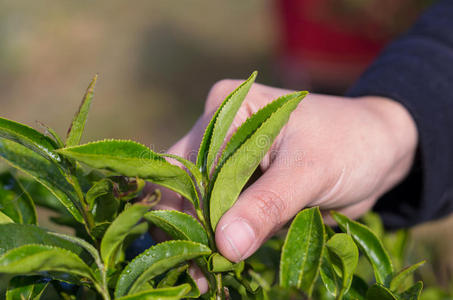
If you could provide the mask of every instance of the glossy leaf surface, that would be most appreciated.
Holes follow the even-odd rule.
[[[227,132],[231,125],[241,105],[256,77],[257,72],[254,72],[248,79],[229,95],[225,99],[219,107],[212,118],[206,129],[202,140],[197,158],[197,166],[208,174],[218,153],[220,148],[224,142]]]
[[[186,294],[190,292],[191,288],[190,284],[184,284],[174,287],[161,288],[145,291],[130,295],[118,298],[118,300],[177,300],[183,298]]]
[[[190,177],[184,170],[177,166],[171,164],[164,159],[162,155],[154,152],[145,146],[132,141],[118,140],[106,140],[89,143],[84,145],[56,150],[61,154],[84,163],[93,168],[106,169],[128,177],[136,177],[148,180],[160,185],[168,188],[182,195],[193,203],[198,203],[198,198],[195,187]]]
[[[368,288],[368,284],[360,277],[356,275],[354,275],[352,279],[352,283],[347,293],[345,294],[344,299],[347,300],[363,300],[365,299]]]
[[[189,215],[178,211],[170,210],[155,210],[147,213],[144,218],[163,230],[174,239],[184,240],[188,240],[200,243],[208,246],[208,238],[206,233],[203,227],[196,219]]]
[[[213,185],[209,195],[210,221],[214,231],[222,215],[234,204],[243,188],[259,164],[270,148],[273,142],[278,135],[280,131],[287,122],[291,114],[296,108],[303,98],[305,94],[301,93],[297,96],[287,98],[285,102],[278,107],[241,145],[218,169],[213,176]]]
[[[0,138],[0,156],[4,158],[10,165],[20,170],[29,175],[44,186],[62,203],[78,222],[83,223],[83,218],[81,212],[82,208],[72,185],[67,182],[59,169],[57,165],[44,158],[40,155],[29,149],[19,144]]]
[[[132,294],[136,292],[142,284],[163,273],[169,269],[185,261],[201,256],[209,255],[211,251],[209,248],[202,244],[188,241],[167,241],[154,246],[138,256],[125,267],[118,279],[115,291],[115,297],[120,297],[128,294]]]
[[[86,124],[87,118],[91,104],[94,94],[94,89],[97,79],[97,74],[93,79],[88,88],[85,94],[81,103],[78,111],[75,115],[71,125],[68,131],[66,142],[67,147],[78,145],[80,143],[84,129]]]
[[[310,295],[318,274],[320,268],[324,245],[325,241],[324,236],[324,227],[319,208],[315,207],[304,210],[297,214],[288,231],[282,251],[280,266],[280,286],[285,288],[292,287],[296,287],[302,289],[306,294]]]
[[[393,267],[390,259],[381,242],[372,231],[365,226],[355,221],[351,220],[345,216],[333,211],[332,216],[343,232],[350,234],[360,249],[365,255],[373,267],[377,283],[384,284],[393,274]]]
[[[42,294],[49,283],[49,280],[45,280],[39,276],[16,276],[10,280],[6,294],[6,300],[39,300]]]
[[[382,285],[378,283],[376,283],[368,289],[366,296],[366,300],[398,300],[397,295],[393,294],[389,289]]]

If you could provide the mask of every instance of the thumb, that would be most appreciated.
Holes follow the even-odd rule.
[[[315,189],[317,189],[314,183],[317,180],[311,180],[307,174],[300,176],[290,169],[278,167],[274,164],[256,182],[243,192],[235,204],[221,219],[218,224],[216,231],[216,243],[218,248],[222,255],[232,261],[237,262],[245,259],[254,253],[268,238],[285,224],[307,204],[316,196]]]

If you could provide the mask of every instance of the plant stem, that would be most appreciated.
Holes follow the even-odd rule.
[[[217,273],[216,276],[217,289],[216,294],[216,300],[223,300],[224,298],[223,286],[222,279],[222,275],[221,273]]]

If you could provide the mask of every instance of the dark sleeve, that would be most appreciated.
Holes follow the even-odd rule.
[[[389,45],[363,75],[347,94],[353,97],[369,95],[383,96],[399,102],[409,111],[416,123],[419,135],[419,145],[414,165],[408,177],[400,184],[381,198],[374,209],[381,214],[386,225],[392,228],[405,227],[447,215],[453,211],[453,0],[442,0],[425,12],[410,31]]]

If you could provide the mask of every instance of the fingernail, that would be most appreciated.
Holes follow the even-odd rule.
[[[234,254],[236,262],[242,260],[247,253],[250,248],[255,240],[255,232],[249,224],[245,219],[239,218],[230,223],[223,226],[222,231],[227,242],[229,246]]]

